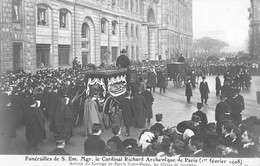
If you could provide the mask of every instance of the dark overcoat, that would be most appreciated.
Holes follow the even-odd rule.
[[[152,126],[151,126],[150,130],[155,133],[159,133],[157,134],[162,135],[162,132],[165,127],[160,123],[156,123]]]
[[[72,110],[71,110],[69,105],[65,103],[64,99],[63,97],[59,103],[58,107],[56,111],[55,120],[55,128],[58,134],[65,137],[66,141],[67,141],[72,137],[73,133],[73,114]]]
[[[215,90],[221,90],[221,82],[219,77],[217,76],[215,79],[216,85]]]
[[[84,154],[87,155],[103,156],[105,153],[105,143],[99,136],[95,135],[92,135],[85,141],[84,146]]]
[[[157,80],[156,79],[156,75],[154,73],[150,72],[149,71],[146,84],[147,88],[151,88],[156,87]]]
[[[242,120],[242,116],[241,114],[242,110],[241,109],[241,105],[239,101],[236,97],[232,97],[234,98],[229,98],[227,99],[227,103],[230,107],[231,111],[231,114],[230,114],[233,119],[234,119],[234,123],[238,126],[240,124]]]
[[[185,96],[193,96],[192,91],[192,84],[188,82],[186,84],[185,92]]]
[[[23,96],[18,94],[19,95],[14,95],[11,97],[12,103],[12,108],[15,113],[16,124],[17,126],[25,124],[24,123],[24,112],[28,109],[28,105],[27,105],[25,100]]]
[[[123,68],[127,68],[131,65],[130,61],[128,57],[124,55],[120,55],[117,59],[116,64],[117,67]]]
[[[38,143],[45,139],[46,139],[45,123],[45,119],[43,113],[41,109],[36,107],[31,107],[26,111],[25,112],[25,123],[26,129],[25,134],[27,142],[30,143],[35,142],[33,143]]]
[[[115,142],[116,143],[118,152],[123,152],[124,149],[123,142],[119,137],[120,136],[114,136],[108,140],[107,143],[108,144],[110,142]]]
[[[154,99],[153,95],[152,94],[149,90],[146,90],[141,93],[144,97],[146,104],[147,107],[146,112],[146,118],[153,118],[153,113],[152,106]]]
[[[139,128],[143,128],[145,125],[146,110],[147,108],[145,100],[143,95],[139,94],[135,94],[135,96],[133,98],[135,110],[134,116],[135,114],[135,122],[136,126],[135,127]]]
[[[199,90],[200,90],[202,100],[203,99],[208,99],[208,94],[210,91],[209,90],[208,83],[207,82],[203,82],[203,80],[200,84]]]
[[[166,88],[167,84],[167,82],[165,81],[167,81],[165,76],[162,74],[164,73],[158,72],[157,79],[157,87],[162,88]]]
[[[124,98],[121,103],[122,113],[122,115],[125,127],[126,126],[131,126],[134,124],[134,120],[135,114],[134,116],[135,110],[135,109],[134,105],[133,100],[128,98]]]
[[[223,115],[224,113],[225,115],[225,110],[229,107],[227,103],[222,101],[220,102],[216,105],[215,112],[215,119],[216,121],[220,121],[222,119],[218,118]]]
[[[199,110],[195,112],[191,115],[196,115],[200,117],[201,123],[201,125],[205,125],[204,126],[208,124],[208,122],[207,115],[203,112],[200,110]]]

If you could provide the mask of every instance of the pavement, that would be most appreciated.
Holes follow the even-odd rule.
[[[159,89],[157,88],[155,93],[153,93],[155,100],[153,106],[153,114],[162,113],[163,115],[163,124],[170,127],[175,126],[180,122],[184,120],[189,120],[193,112],[197,110],[196,108],[197,102],[200,102],[200,94],[198,88],[193,89],[193,96],[189,105],[186,101],[185,92],[184,86],[179,88],[175,87],[170,80],[166,92],[161,94],[159,93]],[[245,102],[245,109],[243,113],[243,118],[251,116],[255,116],[260,117],[260,105],[257,104],[256,91],[260,91],[260,76],[252,76],[252,87],[248,90],[242,90],[241,94],[244,96]],[[65,150],[73,155],[84,155],[84,142],[86,139],[84,131],[84,126],[79,127],[74,129],[74,135],[69,141],[66,145]],[[215,109],[216,105],[219,101],[219,97],[216,97],[215,92],[215,76],[207,76],[206,79],[209,85],[210,91],[208,103],[209,104],[204,106],[203,110],[207,115],[209,122],[214,122]],[[19,154],[23,155],[27,154],[26,150],[27,144],[25,138],[25,129],[22,125],[17,131],[17,137],[12,140],[12,146],[11,144],[10,154]],[[40,155],[46,155],[55,148],[55,144],[54,135],[49,131],[47,122],[46,127],[47,139],[42,142],[38,146],[39,151],[33,154]],[[127,138],[133,138],[138,140],[139,135],[142,130],[149,128],[156,122],[154,117],[149,124],[147,124],[145,128],[139,129],[135,128],[131,128],[131,132],[129,137],[125,137],[125,128],[122,124],[122,133],[120,137],[123,140]],[[104,129],[104,131],[101,135],[101,137],[105,142],[113,136],[111,129]],[[2,140],[0,135],[0,146],[1,148]],[[223,77],[221,77],[222,81],[223,83]],[[118,120],[116,123],[119,124]]]

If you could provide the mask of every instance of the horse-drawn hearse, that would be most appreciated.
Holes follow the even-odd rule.
[[[93,94],[96,96],[96,100],[98,104],[99,110],[102,114],[102,122],[105,128],[109,128],[115,123],[121,122],[121,117],[122,113],[120,108],[120,104],[123,98],[125,93],[131,86],[133,84],[137,81],[137,74],[138,74],[137,70],[121,69],[108,69],[110,70],[103,69],[93,70],[85,71],[85,85],[83,89],[79,90],[73,99],[73,103],[79,103],[79,105],[84,104],[85,97]],[[76,113],[74,117],[74,122],[79,125],[82,124],[82,119],[83,113]],[[82,112],[82,106],[80,108]]]

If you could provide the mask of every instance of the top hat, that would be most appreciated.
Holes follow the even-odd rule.
[[[202,103],[197,103],[197,108],[200,109],[204,106],[203,105]]]
[[[122,49],[120,53],[126,53],[128,52],[124,49]]]

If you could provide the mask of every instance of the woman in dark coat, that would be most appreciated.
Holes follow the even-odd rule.
[[[187,96],[187,103],[190,103],[191,96],[193,95],[192,92],[192,86],[191,81],[189,78],[186,84],[185,93],[186,98]]]
[[[138,89],[139,89],[137,94],[134,95],[133,98],[135,109],[135,114],[134,112],[135,118],[135,128],[143,128],[145,126],[146,122],[145,123],[146,111],[147,108],[145,100],[143,95],[141,95],[141,91],[139,87]]]
[[[124,135],[129,136],[130,134],[130,127],[133,126],[134,122],[134,117],[135,109],[133,101],[130,97],[130,93],[128,90],[125,95],[125,97],[122,101],[121,104],[122,112],[122,116],[124,123],[124,124],[126,128],[126,134]]]
[[[16,120],[16,113],[12,107],[11,101],[11,97],[9,95],[5,94],[0,94],[0,126],[2,138],[3,138],[2,141],[1,145],[0,150],[5,153],[9,153],[12,139],[16,137],[16,127],[17,129]]]
[[[31,152],[35,152],[37,149],[37,144],[41,142],[42,140],[46,139],[45,122],[45,120],[44,115],[42,111],[39,107],[40,107],[40,100],[36,101],[33,99],[31,99],[30,106],[30,108],[29,109],[25,111],[25,123],[26,129],[25,134],[27,142],[29,145],[29,149]]]
[[[73,133],[73,113],[69,105],[70,104],[69,99],[69,98],[65,96],[61,98],[61,102],[60,103],[57,107],[55,118],[55,128],[58,134],[59,135],[65,137],[66,141],[66,142],[72,137]]]
[[[153,113],[152,106],[154,99],[153,95],[152,94],[149,90],[146,89],[140,93],[144,96],[144,97],[146,104],[147,108],[146,110],[146,114],[147,122],[150,123],[150,119],[153,118]]]

